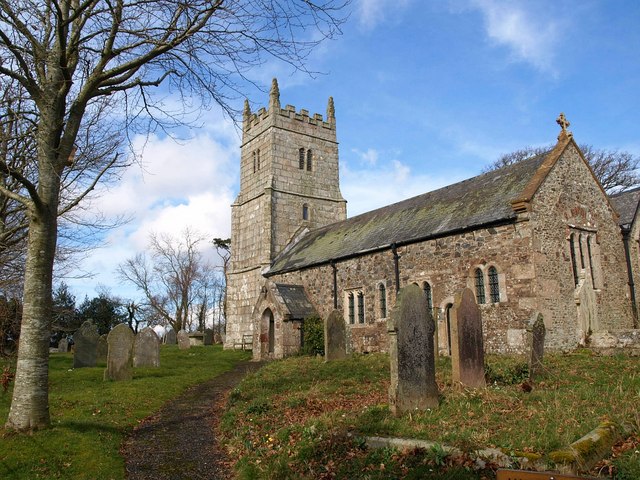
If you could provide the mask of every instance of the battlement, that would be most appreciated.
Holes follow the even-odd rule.
[[[322,114],[315,113],[311,116],[308,110],[302,108],[298,113],[293,105],[286,105],[285,108],[281,108],[277,80],[273,78],[270,94],[269,108],[262,107],[256,112],[251,112],[248,101],[245,101],[243,116],[243,130],[246,134],[257,128],[261,128],[275,118],[275,122],[285,120],[296,121],[330,130],[335,130],[335,110],[332,96],[329,98],[326,115],[326,121]]]

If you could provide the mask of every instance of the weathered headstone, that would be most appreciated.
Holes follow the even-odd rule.
[[[451,334],[452,378],[454,382],[458,382],[465,386],[475,388],[481,388],[486,386],[484,367],[484,351],[481,314],[476,302],[474,294],[468,287],[455,295],[452,319]]]
[[[160,349],[160,341],[155,331],[150,327],[144,327],[135,337],[134,347],[133,366],[136,367],[160,367],[160,359],[159,355]]]
[[[177,338],[175,330],[171,329],[167,330],[164,336],[164,343],[168,345],[175,345],[177,342]]]
[[[212,329],[205,329],[204,332],[204,345],[206,346],[211,345],[213,344],[213,340],[214,334]]]
[[[340,360],[346,358],[346,325],[341,311],[337,310],[333,310],[327,319],[324,324],[324,336],[325,358],[325,362],[336,360]]]
[[[215,333],[214,336],[214,342],[215,344],[219,344],[223,343],[222,337],[221,334],[217,333]]]
[[[58,348],[58,352],[65,353],[67,353],[69,349],[68,340],[65,336],[64,338],[63,338],[59,341]]]
[[[543,316],[540,312],[535,315],[535,320],[531,326],[530,341],[529,379],[535,380],[535,378],[543,368],[544,342],[545,342],[546,328],[544,322]]]
[[[124,324],[117,324],[110,332],[107,337],[108,349],[107,367],[104,373],[104,380],[128,380],[132,379],[132,363],[134,340],[134,333],[128,325]]]
[[[104,334],[99,337],[97,347],[97,362],[101,363],[102,362],[106,362],[107,360],[108,351],[107,334]]]
[[[435,326],[432,316],[428,314],[426,299],[421,289],[416,285],[411,284],[405,287],[399,292],[397,302],[388,321],[388,328],[390,347],[390,359],[391,381],[389,393],[390,399],[390,409],[396,416],[405,412],[438,407],[438,390],[435,378],[435,360],[433,339]]]
[[[191,346],[190,338],[188,333],[184,330],[180,330],[177,335],[177,339],[178,345],[180,349],[189,349]]]
[[[97,326],[93,324],[89,321],[85,321],[81,326],[74,334],[73,338],[74,340],[75,349],[73,365],[74,368],[91,367],[95,367],[97,359],[97,347],[99,335],[97,330]]]

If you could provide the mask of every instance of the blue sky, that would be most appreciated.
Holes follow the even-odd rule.
[[[273,76],[279,79],[281,102],[324,115],[328,96],[334,96],[341,165],[341,188],[350,216],[475,175],[501,154],[526,146],[546,145],[555,141],[559,128],[554,120],[564,111],[577,141],[599,148],[626,150],[640,156],[640,3],[636,0],[499,1],[495,0],[424,1],[412,0],[354,0],[350,17],[338,39],[322,44],[308,59],[308,69],[323,73],[311,77],[291,71],[286,65],[269,62],[252,74],[267,89]],[[150,232],[178,233],[189,226],[208,238],[230,236],[230,205],[238,191],[239,134],[231,122],[215,109],[203,115],[204,126],[181,142],[155,136],[150,137],[143,152],[144,169],[133,167],[92,205],[108,215],[126,214],[134,219],[127,225],[109,233],[104,247],[93,252],[83,263],[83,270],[94,273],[93,279],[66,280],[80,300],[100,286],[122,296],[136,298],[137,294],[114,276],[116,265],[144,249]],[[250,89],[246,92],[254,109],[268,104],[267,93]],[[211,250],[203,243],[205,254],[215,258]]]

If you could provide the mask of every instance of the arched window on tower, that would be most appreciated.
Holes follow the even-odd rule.
[[[302,207],[302,219],[305,220],[309,220],[309,208],[307,204],[305,202]]]
[[[379,290],[379,300],[380,314],[380,318],[386,318],[387,316],[387,311],[386,292],[386,288],[384,284],[380,283],[378,288]]]
[[[312,150],[310,149],[308,150],[307,151],[307,163],[306,167],[307,171],[312,171]]]
[[[490,294],[490,299],[491,303],[500,303],[499,279],[497,269],[492,265],[488,270],[488,278]]]
[[[485,289],[483,271],[479,268],[475,268],[475,279],[476,295],[476,299],[478,304],[486,304],[485,293]]]
[[[299,169],[304,170],[305,164],[305,150],[304,148],[300,148],[299,151]]]

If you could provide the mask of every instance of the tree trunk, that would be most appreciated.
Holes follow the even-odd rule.
[[[50,322],[53,260],[56,242],[56,215],[46,215],[33,215],[30,224],[24,290],[25,299],[19,345],[14,391],[6,427],[20,431],[38,429],[49,425],[48,389],[48,365],[50,334]]]

